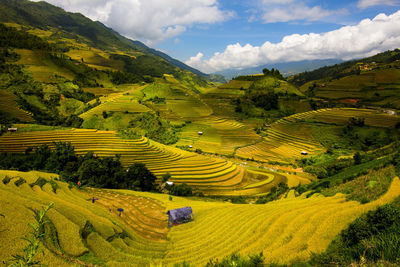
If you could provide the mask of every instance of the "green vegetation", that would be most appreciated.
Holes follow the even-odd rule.
[[[29,225],[33,230],[23,238],[23,239],[29,243],[23,250],[24,254],[12,255],[13,259],[12,259],[7,262],[7,266],[17,267],[18,266],[31,266],[40,265],[40,261],[35,260],[35,258],[40,252],[44,253],[41,247],[40,241],[44,239],[45,231],[45,226],[49,221],[45,214],[53,207],[54,203],[50,203],[47,207],[43,208],[39,211],[34,211],[35,215],[35,223],[30,223]]]
[[[128,134],[132,132],[137,133],[136,137],[137,136],[145,136],[149,138],[164,144],[173,144],[178,141],[178,137],[176,132],[176,128],[167,121],[161,118],[155,114],[150,112],[147,112],[137,116],[134,119],[130,121],[129,125],[130,129],[127,130]]]
[[[266,264],[291,264],[301,261],[305,266],[327,264],[348,265],[361,259],[371,262],[383,260],[398,264],[400,206],[398,197],[400,168],[399,152],[400,120],[397,111],[399,107],[400,50],[388,51],[369,58],[331,66],[285,78],[275,69],[264,69],[262,75],[240,76],[223,85],[211,83],[204,74],[138,42],[132,41],[80,15],[65,12],[44,2],[5,0],[0,2],[0,18],[8,24],[0,24],[0,151],[0,169],[6,169],[0,182],[1,200],[12,200],[12,207],[34,207],[55,200],[57,208],[49,212],[43,251],[52,251],[47,262],[57,265],[59,258],[78,265],[93,264],[112,266],[128,264],[144,266],[182,263],[181,266],[262,266]],[[167,230],[164,210],[184,206],[193,206],[196,220]],[[6,205],[1,205],[0,216],[9,228],[8,214],[20,214]],[[14,260],[34,261],[32,255],[14,256]],[[168,195],[131,191],[157,191],[163,189]],[[53,176],[31,170],[41,170],[59,174]],[[197,197],[213,196],[220,201]]]
[[[173,185],[168,188],[170,194],[176,196],[192,196],[193,194],[193,189],[185,183],[183,183],[179,185]]]
[[[360,70],[354,66],[358,63],[371,63],[375,62],[388,64],[400,59],[400,50],[398,49],[392,51],[387,51],[368,58],[365,58],[361,60],[357,60],[349,61],[339,64],[335,64],[334,66],[328,66],[320,68],[316,70],[302,73],[294,75],[291,79],[293,83],[299,86],[304,84],[310,81],[322,79],[337,79],[348,76],[356,74],[360,74]]]
[[[325,265],[329,264],[346,265],[354,261],[358,261],[361,257],[370,262],[377,262],[381,260],[399,264],[398,252],[400,248],[399,238],[400,236],[400,225],[399,227],[400,211],[399,200],[397,199],[393,204],[389,204],[379,207],[375,211],[371,211],[355,220],[347,229],[343,230],[340,234],[328,248],[326,252],[313,256],[311,263],[314,265]]]
[[[88,153],[83,156],[77,156],[74,149],[70,143],[57,142],[53,143],[54,149],[50,149],[46,144],[36,147],[27,149],[25,154],[13,153],[4,153],[0,154],[0,169],[17,169],[21,171],[38,170],[43,170],[60,174],[64,180],[75,184],[79,181],[83,185],[104,188],[117,188],[150,191],[156,191],[156,184],[155,186],[156,177],[141,163],[134,163],[126,170],[124,170],[117,154],[116,158],[110,157],[99,158],[96,154]],[[39,185],[43,186],[42,182],[38,181]],[[57,190],[56,189],[52,183],[53,190]]]
[[[244,257],[240,255],[236,254],[233,254],[229,256],[223,258],[219,261],[218,259],[214,260],[210,260],[205,266],[206,267],[228,267],[232,266],[243,267],[261,267],[265,266],[264,263],[264,258],[262,253],[259,254],[251,255],[247,256],[249,257]]]
[[[283,194],[287,192],[288,190],[289,189],[287,184],[282,182],[280,183],[279,183],[277,187],[272,187],[267,195],[262,197],[259,197],[255,203],[258,204],[264,204],[271,201],[276,200]]]

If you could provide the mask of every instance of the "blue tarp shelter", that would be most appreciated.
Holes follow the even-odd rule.
[[[184,223],[192,220],[193,219],[193,215],[192,208],[190,207],[182,207],[184,208],[175,209],[167,211],[167,215],[169,216],[168,221],[169,223],[174,225]]]

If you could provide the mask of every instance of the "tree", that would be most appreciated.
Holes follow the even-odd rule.
[[[168,181],[171,177],[171,174],[168,172],[162,175],[162,181],[163,183]]]
[[[193,191],[191,187],[185,183],[181,183],[183,184],[177,185],[172,186],[170,190],[170,194],[177,196],[191,196],[193,195]]]
[[[79,168],[77,172],[79,181],[81,181],[83,185],[84,184],[91,186],[99,187],[103,187],[105,186],[107,177],[104,176],[104,169],[102,166],[100,161],[94,158],[87,160],[83,161]]]
[[[54,171],[58,172],[63,171],[64,167],[69,162],[73,162],[78,160],[78,158],[75,153],[74,148],[69,141],[68,143],[65,142],[52,142],[55,147],[55,148],[52,152],[46,164],[45,169],[47,170]]]
[[[134,164],[130,166],[127,172],[126,179],[128,183],[128,189],[139,189],[143,191],[152,191],[156,190],[155,184],[156,178],[156,176],[149,171],[145,166],[145,164],[141,163],[134,163]]]

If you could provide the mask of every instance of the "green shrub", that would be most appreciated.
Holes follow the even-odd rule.
[[[320,166],[308,166],[304,168],[304,171],[315,175],[320,179],[325,178],[328,176],[328,173],[326,169]]]
[[[209,260],[209,261],[206,265],[206,267],[230,267],[234,266],[241,267],[261,267],[265,266],[264,263],[264,257],[262,253],[258,254],[250,255],[247,257],[242,256],[239,254],[232,254],[221,259],[222,260],[215,259]]]
[[[185,183],[181,183],[183,184],[177,185],[174,184],[171,188],[169,192],[171,195],[180,196],[193,196],[193,191],[191,187]]]

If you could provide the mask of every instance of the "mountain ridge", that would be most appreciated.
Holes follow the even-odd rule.
[[[42,28],[51,27],[57,27],[69,32],[77,34],[87,38],[94,47],[105,48],[117,47],[117,48],[133,50],[147,54],[153,55],[162,58],[173,65],[182,69],[187,70],[202,77],[208,78],[208,75],[177,60],[162,52],[147,46],[143,43],[136,40],[132,40],[121,35],[118,32],[98,21],[93,21],[79,13],[67,12],[61,8],[52,5],[43,1],[37,3],[26,0],[0,0],[0,22],[12,22],[20,24],[26,24],[30,26]]]

